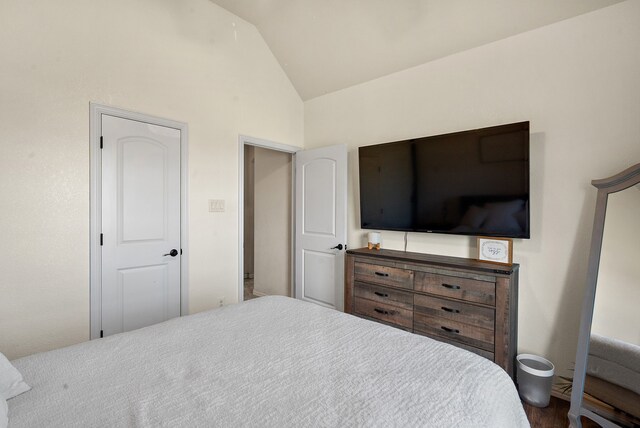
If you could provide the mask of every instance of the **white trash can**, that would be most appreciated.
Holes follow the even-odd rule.
[[[521,399],[527,403],[536,407],[545,407],[549,404],[554,372],[554,365],[546,359],[536,355],[530,354],[521,354],[516,357],[517,365],[517,377],[518,389]]]

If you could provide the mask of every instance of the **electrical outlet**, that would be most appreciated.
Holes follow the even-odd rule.
[[[218,306],[221,307],[225,305],[225,301],[224,297],[219,297],[218,300]]]
[[[224,212],[225,210],[225,200],[215,199],[210,199],[209,201],[208,199],[209,208],[209,212]]]

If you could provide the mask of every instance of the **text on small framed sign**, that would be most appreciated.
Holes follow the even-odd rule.
[[[478,256],[478,260],[483,261],[507,265],[512,265],[513,249],[513,243],[512,239],[505,238],[483,237],[477,237]]]

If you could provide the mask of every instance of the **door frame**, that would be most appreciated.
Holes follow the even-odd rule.
[[[188,299],[188,183],[188,125],[185,123],[90,102],[90,256],[90,339],[95,339],[100,337],[102,313],[101,252],[100,238],[102,218],[102,162],[100,142],[102,124],[101,120],[102,114],[176,129],[180,130],[181,184],[180,207],[180,234],[182,254],[180,278],[181,282],[180,301],[180,316],[189,314]]]
[[[291,296],[295,298],[295,229],[296,225],[295,216],[295,153],[303,149],[300,147],[283,144],[259,138],[243,135],[239,135],[238,139],[239,147],[238,218],[238,234],[239,238],[238,253],[238,302],[244,301],[244,192],[244,150],[246,145],[257,147],[288,153],[292,155],[291,164],[292,171],[291,206],[291,269]]]

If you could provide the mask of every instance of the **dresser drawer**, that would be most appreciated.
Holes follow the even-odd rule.
[[[411,329],[413,325],[413,311],[395,306],[356,297],[355,300],[355,313],[361,315],[371,318],[380,320],[407,328]]]
[[[420,332],[439,336],[486,350],[494,352],[494,329],[486,329],[473,325],[438,317],[433,317],[420,313],[414,312],[414,330]]]
[[[409,289],[413,289],[413,284],[414,272],[410,270],[371,264],[359,262],[355,262],[354,267],[354,277],[355,281],[372,283],[399,287]]]
[[[467,350],[490,360],[493,361],[495,356],[493,352],[487,351],[482,349],[467,345],[461,343],[450,339],[435,335],[428,334],[417,331],[416,330],[416,334],[434,339],[442,342],[451,344],[460,348]]]
[[[416,294],[414,298],[414,310],[422,314],[434,317],[438,317],[473,325],[493,331],[495,324],[495,309],[466,303],[458,301],[434,297],[433,296]]]
[[[413,301],[414,297],[413,293],[400,291],[386,287],[363,283],[355,282],[354,289],[355,298],[361,298],[380,303],[387,304],[409,310],[413,310]]]
[[[495,306],[495,282],[484,281],[468,278],[437,274],[425,272],[417,272],[415,280],[415,290],[435,294],[440,296],[449,297],[474,302]]]

